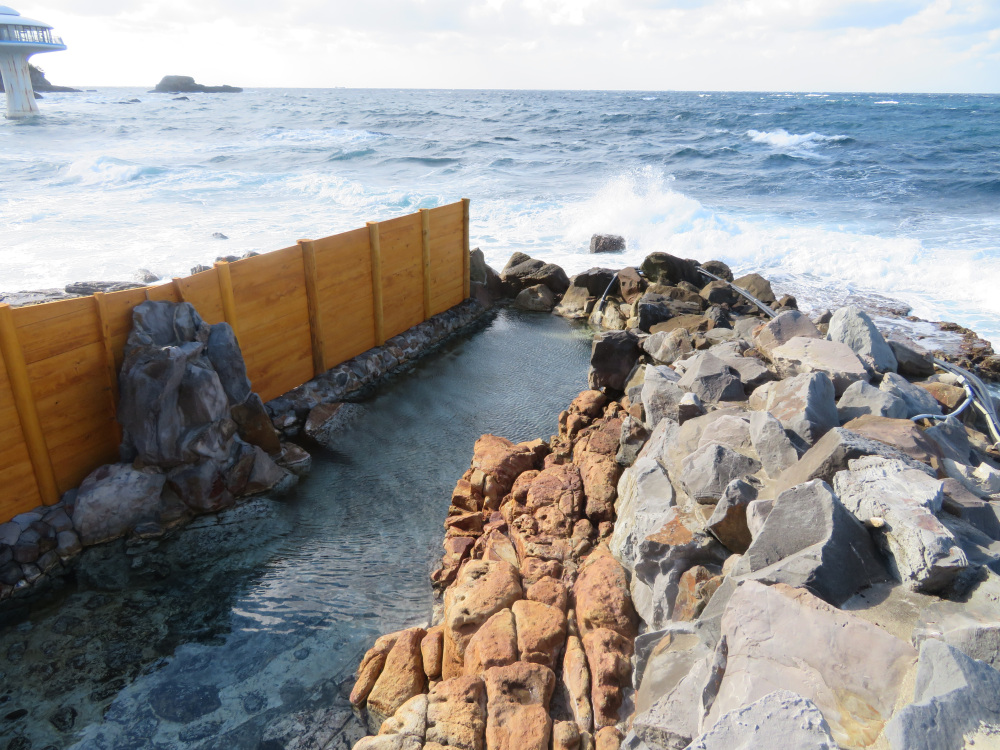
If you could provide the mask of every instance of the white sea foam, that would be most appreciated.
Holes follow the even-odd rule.
[[[881,101],[877,101],[873,104],[880,105],[898,105],[900,102],[893,100],[885,100]]]
[[[745,134],[754,142],[768,145],[780,149],[808,149],[824,143],[834,143],[849,140],[849,135],[835,135],[831,136],[813,132],[806,134],[792,134],[784,129],[779,129],[772,131],[760,131],[751,129]]]

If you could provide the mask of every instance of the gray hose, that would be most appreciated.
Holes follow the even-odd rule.
[[[772,318],[776,317],[777,313],[771,308],[756,298],[745,290],[706,270],[698,265],[697,270],[701,273],[717,281],[720,281],[728,285],[731,289],[747,299],[751,302],[767,315]]]

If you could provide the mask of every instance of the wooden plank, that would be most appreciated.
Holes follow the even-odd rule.
[[[4,521],[18,514],[43,504],[26,444],[1,348],[0,349],[0,520]]]
[[[318,375],[325,371],[324,336],[322,314],[322,305],[318,290],[318,275],[315,248],[311,240],[298,240],[301,249],[305,280],[312,355],[314,366],[314,374]]]
[[[104,293],[98,292],[93,295],[95,307],[100,325],[102,334],[101,342],[104,350],[105,372],[109,389],[110,410],[112,417],[116,418],[119,401],[119,390],[118,373],[112,341],[106,298]],[[121,428],[115,418],[115,432],[118,442],[121,443]]]
[[[58,467],[58,479],[60,490],[64,492],[77,486],[97,467],[103,464],[112,463],[118,460],[118,443],[112,437],[112,426],[107,423],[94,423],[91,428],[52,450],[53,459]]]
[[[268,294],[272,294],[276,283],[280,280],[297,281],[301,287],[304,282],[300,248],[296,245],[291,247],[244,259],[230,264],[234,292],[237,294],[237,301],[244,299],[263,300]]]
[[[423,285],[422,218],[420,214],[412,214],[380,223],[380,235],[382,266],[382,295],[390,303],[385,307],[383,333],[386,338],[390,338],[423,321]]]
[[[222,300],[217,270],[215,268],[191,276],[175,279],[174,282],[179,288],[184,300],[192,304],[206,323],[213,325],[225,321],[225,313],[223,309]]]
[[[289,288],[286,293],[276,298],[269,304],[262,303],[258,305],[251,304],[249,300],[241,301],[237,290],[237,308],[242,332],[246,338],[252,339],[260,328],[265,327],[275,319],[293,316],[301,319],[301,325],[308,325],[308,302],[306,293],[304,288]]]
[[[423,288],[423,316],[425,320],[431,317],[431,261],[430,238],[430,212],[426,209],[421,209],[422,258],[423,268],[422,274]]]
[[[78,300],[68,300],[36,306],[50,308],[45,316],[39,316],[32,310],[32,306],[12,309],[12,313],[25,361],[29,363],[50,357],[62,351],[93,343],[100,340],[100,326],[90,297],[83,297]]]
[[[222,306],[225,319],[232,329],[235,337],[242,348],[241,331],[238,318],[231,275],[230,265],[227,261],[216,262],[214,267],[217,273]]]
[[[375,338],[376,345],[380,346],[385,342],[384,327],[384,312],[382,282],[382,267],[379,223],[370,221],[367,226],[369,230],[369,240],[371,256],[371,281],[373,292],[373,307]]]
[[[27,368],[20,345],[10,306],[6,304],[0,304],[0,346],[23,432],[29,458],[33,468],[41,500],[45,504],[55,504],[59,498],[58,488],[31,386]]]
[[[470,199],[462,198],[463,210],[463,222],[464,230],[462,260],[463,300],[469,298],[471,292],[470,281]]]
[[[153,301],[183,302],[173,284],[168,283],[146,288],[146,299]]]
[[[146,300],[146,292],[144,288],[107,293],[105,297],[111,330],[112,338],[127,337],[132,325],[132,311],[134,307]]]

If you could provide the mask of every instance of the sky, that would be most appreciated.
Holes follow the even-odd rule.
[[[262,87],[350,87],[564,89],[948,92],[1000,93],[1000,0],[332,0],[89,0],[4,1],[26,16],[50,23],[69,46],[67,51],[33,58],[56,84],[84,86],[152,86],[165,74],[192,75],[201,83]]]

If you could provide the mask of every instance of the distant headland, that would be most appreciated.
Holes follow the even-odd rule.
[[[43,70],[29,63],[29,70],[32,87],[35,92],[64,92],[79,93],[81,90],[70,87],[60,86],[54,85],[48,81]],[[5,92],[3,81],[0,78],[0,94]]]
[[[187,76],[168,75],[163,77],[153,90],[148,93],[241,93],[244,89],[227,85],[217,86],[207,86],[196,83],[193,77]]]

